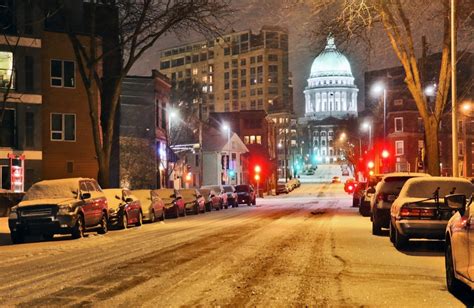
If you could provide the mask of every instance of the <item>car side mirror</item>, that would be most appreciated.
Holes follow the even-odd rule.
[[[216,196],[214,194],[210,194],[210,198],[214,198]]]
[[[82,200],[89,199],[91,198],[91,194],[89,193],[82,193],[80,196]]]
[[[370,187],[367,189],[367,193],[371,193],[372,194],[376,192],[374,191],[376,191],[374,187]]]
[[[121,197],[117,195],[115,195],[115,199],[121,200]]]
[[[134,201],[134,199],[130,197],[126,197],[125,200],[126,203],[129,203]]]
[[[183,198],[181,196],[177,196],[176,199],[179,200]]]
[[[459,211],[461,215],[465,215],[464,214],[466,207],[466,196],[463,194],[450,194],[452,195],[447,195],[444,197],[445,205],[451,209]]]

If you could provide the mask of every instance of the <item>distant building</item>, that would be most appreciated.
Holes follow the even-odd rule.
[[[292,112],[293,108],[288,68],[288,32],[284,28],[267,26],[262,28],[258,34],[254,34],[249,30],[230,33],[214,40],[197,42],[169,49],[163,50],[160,57],[160,70],[171,79],[173,85],[179,87],[181,83],[191,80],[200,84],[205,95],[203,102],[203,114],[205,119],[210,112],[235,112],[247,110],[263,110],[268,113],[279,112]]]
[[[315,58],[312,64],[307,86],[304,92],[305,96],[305,116],[298,119],[304,146],[303,152],[300,158],[305,164],[328,163],[333,163],[344,159],[341,149],[336,144],[336,135],[339,131],[339,126],[347,120],[357,118],[357,97],[358,89],[355,84],[349,61],[336,47],[333,36],[328,36],[326,48]]]
[[[242,183],[248,183],[255,184],[254,175],[254,168],[257,164],[262,168],[260,186],[262,190],[269,191],[275,188],[278,176],[277,169],[276,127],[274,121],[268,117],[265,111],[260,110],[258,111],[248,111],[221,113],[211,113],[209,117],[209,122],[213,125],[221,125],[225,124],[230,127],[230,131],[236,133],[244,143],[249,150],[248,159],[249,164],[248,169],[242,170]]]
[[[386,122],[387,130],[386,143],[392,155],[387,171],[425,171],[425,139],[423,122],[415,103],[405,83],[405,70],[400,66],[374,71],[366,72],[365,76],[366,92],[366,97],[371,110],[381,103],[380,99],[370,95],[370,87],[378,82],[383,82],[387,90],[387,117]],[[459,169],[463,176],[474,176],[474,120],[472,111],[464,112],[461,107],[458,114],[458,147]],[[464,103],[473,104],[474,90],[472,83],[474,76],[474,55],[464,51],[459,59],[457,76],[458,86],[458,100],[460,107]],[[446,111],[441,120],[439,132],[440,158],[440,169],[442,175],[452,175],[452,155],[451,104],[449,95],[446,107]],[[427,90],[425,94],[430,104],[435,102],[437,76],[441,57],[440,52],[427,57],[426,61],[422,67],[424,80]],[[383,117],[374,114],[375,121],[374,135],[376,140],[383,141]]]

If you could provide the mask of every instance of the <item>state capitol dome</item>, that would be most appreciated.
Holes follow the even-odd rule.
[[[334,41],[333,37],[329,36],[327,40],[327,44],[325,48],[314,60],[311,67],[311,71],[310,78],[316,77],[331,76],[348,76],[353,77],[349,61],[342,53],[337,50]]]

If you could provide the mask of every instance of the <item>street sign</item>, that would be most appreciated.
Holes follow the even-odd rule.
[[[24,175],[24,163],[25,157],[24,155],[20,155],[10,154],[9,152],[8,156],[10,164],[10,176],[11,190],[14,192],[24,192],[24,180],[25,182]]]

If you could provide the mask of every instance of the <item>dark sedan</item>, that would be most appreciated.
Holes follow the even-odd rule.
[[[241,184],[243,185],[236,185],[235,188],[237,195],[237,203],[240,204],[247,204],[248,206],[252,205],[256,205],[256,195],[255,191],[251,185],[245,184]]]

